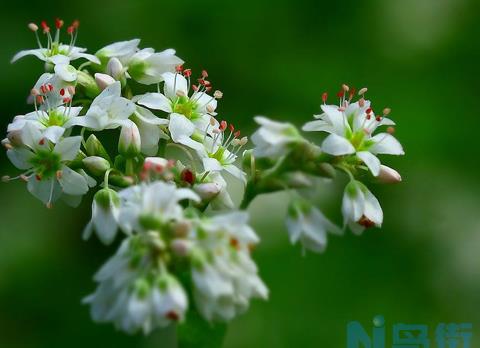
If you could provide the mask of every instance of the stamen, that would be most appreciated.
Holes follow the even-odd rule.
[[[364,95],[368,90],[365,86],[364,88],[361,88],[358,93],[358,95],[363,97]]]
[[[387,133],[392,135],[393,134],[395,133],[395,128],[391,126],[389,126],[386,131],[387,131]]]
[[[213,95],[214,98],[217,99],[221,99],[223,97],[223,93],[219,90],[216,90]]]
[[[383,113],[384,116],[386,116],[390,114],[391,110],[390,108],[384,108]]]
[[[328,97],[328,93],[324,92],[322,95],[322,100],[323,104],[327,104],[326,103]]]

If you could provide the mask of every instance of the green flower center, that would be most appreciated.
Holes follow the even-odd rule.
[[[57,153],[47,150],[40,150],[35,153],[35,155],[30,161],[36,173],[42,178],[50,178],[54,176],[61,168],[61,156]]]
[[[42,119],[41,122],[44,126],[48,127],[55,126],[63,126],[64,124],[67,120],[67,118],[64,113],[59,112],[56,110],[51,110],[46,118]]]
[[[181,96],[174,102],[173,103],[172,108],[175,113],[181,114],[185,116],[190,119],[195,119],[199,117],[200,116],[196,110],[198,106],[196,102],[192,100],[185,96]]]

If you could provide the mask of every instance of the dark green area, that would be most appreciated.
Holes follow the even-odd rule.
[[[264,115],[301,125],[319,111],[322,93],[328,90],[331,101],[341,83],[370,88],[367,94],[378,111],[391,106],[393,119],[398,122],[396,134],[406,149],[406,158],[383,157],[384,162],[400,170],[405,182],[395,186],[368,185],[381,201],[385,215],[383,230],[370,230],[362,236],[331,237],[325,255],[303,254],[299,247],[290,247],[281,218],[287,208],[287,195],[264,196],[252,204],[253,223],[263,241],[254,252],[260,271],[272,294],[268,303],[253,302],[250,310],[230,324],[227,331],[225,347],[346,347],[346,323],[356,319],[369,326],[377,313],[385,317],[387,329],[396,322],[429,324],[432,341],[437,322],[473,322],[476,347],[480,333],[480,216],[480,197],[478,149],[480,51],[478,17],[480,2],[472,0],[456,0],[274,1],[146,1],[5,1],[0,14],[1,130],[15,115],[33,111],[25,103],[28,92],[42,71],[42,62],[30,56],[10,66],[9,61],[18,50],[36,47],[34,37],[26,26],[29,21],[63,17],[67,23],[77,18],[81,21],[78,44],[94,51],[113,41],[142,37],[142,47],[175,48],[196,76],[205,67],[214,86],[225,93],[217,108],[221,116],[248,135],[254,126],[252,115]],[[0,185],[2,201],[0,215],[0,348],[161,347],[168,333],[132,337],[115,331],[111,325],[94,325],[80,299],[94,289],[92,275],[113,251],[94,240],[84,243],[81,239],[82,228],[90,216],[89,196],[78,210],[59,205],[49,211],[30,195],[21,182]],[[341,197],[344,181],[333,188],[319,187],[319,205],[338,223]],[[3,152],[0,156],[2,174],[16,174]]]

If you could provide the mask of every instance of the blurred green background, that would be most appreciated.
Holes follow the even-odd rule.
[[[62,17],[68,22],[77,18],[81,20],[78,44],[93,51],[114,41],[140,37],[143,47],[174,48],[191,68],[207,68],[215,87],[225,92],[218,112],[250,134],[254,127],[252,116],[260,114],[301,124],[318,111],[323,90],[334,94],[342,83],[369,88],[368,95],[378,109],[389,106],[398,125],[396,134],[408,154],[402,158],[383,157],[384,162],[400,170],[405,182],[389,187],[371,185],[372,191],[379,197],[385,212],[384,229],[367,231],[363,236],[332,237],[326,253],[302,255],[299,247],[290,247],[282,221],[288,197],[280,195],[259,198],[252,206],[253,223],[263,241],[254,253],[262,276],[272,292],[268,303],[253,302],[250,310],[230,325],[224,347],[346,347],[346,323],[357,319],[370,328],[373,316],[383,314],[387,328],[397,322],[429,324],[432,340],[437,322],[473,322],[474,347],[480,344],[480,277],[480,196],[477,128],[479,117],[479,1],[469,0],[365,0],[321,1],[317,0],[169,1],[85,0],[81,1],[3,2],[0,15],[1,129],[16,115],[31,111],[24,102],[43,65],[32,56],[12,65],[8,62],[15,52],[35,46],[34,37],[26,27],[27,22]],[[115,249],[102,247],[96,239],[84,244],[79,237],[91,211],[87,198],[78,210],[59,205],[50,211],[28,194],[22,183],[1,184],[0,235],[0,347],[142,347],[162,347],[161,336],[129,336],[115,331],[110,325],[96,325],[89,319],[88,308],[80,304],[81,298],[93,290],[92,274]],[[321,189],[320,205],[338,223],[343,181],[334,188]],[[1,153],[1,174],[17,172]]]

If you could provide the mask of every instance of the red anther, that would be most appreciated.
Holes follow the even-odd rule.
[[[366,119],[369,120],[371,119],[371,114],[367,114]]]
[[[372,113],[372,108],[368,108],[366,111],[367,115],[368,114]]]
[[[46,85],[41,85],[40,88],[40,90],[42,94],[46,94],[48,91],[48,89]]]
[[[181,172],[181,179],[182,181],[191,185],[195,182],[195,175],[190,169],[186,168]]]
[[[230,246],[234,248],[235,249],[239,249],[239,245],[240,247],[238,239],[234,238],[231,238],[230,241]]]
[[[202,70],[201,74],[203,78],[207,78],[208,76],[208,72],[206,70]]]
[[[345,94],[346,93],[342,90],[338,92],[337,95],[338,98],[343,98]]]
[[[324,92],[322,95],[322,99],[323,103],[326,103],[328,97],[328,93]]]
[[[72,35],[75,30],[75,29],[72,25],[67,28],[67,33],[70,35]]]
[[[184,76],[188,78],[190,77],[192,73],[191,69],[185,69],[183,72]]]
[[[196,85],[192,85],[192,89],[195,91],[198,91],[198,86]]]
[[[379,122],[383,119],[382,118],[381,116],[377,116],[376,119],[377,122]]]
[[[219,130],[223,132],[226,128],[227,126],[227,122],[224,120],[223,119],[220,123]]]
[[[203,80],[203,85],[206,87],[211,87],[211,82],[207,80]]]
[[[238,132],[237,130],[234,134],[234,137],[237,138],[239,137],[241,133],[239,129]]]
[[[39,95],[37,95],[36,98],[36,102],[39,104],[43,104],[44,100],[43,96]]]
[[[71,25],[74,29],[78,29],[80,23],[79,20],[74,20]]]
[[[55,25],[57,29],[59,29],[64,25],[64,21],[58,18],[56,18],[55,21]]]
[[[386,133],[393,134],[395,132],[395,128],[391,126],[389,126],[386,131],[388,132]]]
[[[154,170],[155,172],[160,174],[161,173],[163,172],[164,168],[162,165],[158,164],[156,166],[155,164]]]
[[[65,94],[65,90],[62,88],[61,90],[60,88],[59,94],[62,96],[66,95]]]
[[[356,89],[355,87],[351,87],[349,94],[349,99],[351,100],[356,93]]]
[[[41,23],[41,27],[42,27],[44,33],[48,33],[50,31],[50,27],[48,25],[46,21],[42,21]]]
[[[370,228],[376,225],[375,224],[375,223],[369,219],[364,215],[363,215],[357,223],[366,228]]]
[[[39,174],[36,174],[35,177],[37,181],[41,181],[42,178],[41,177]]]
[[[234,125],[232,124],[229,125],[229,130],[232,132],[234,132]]]
[[[63,103],[65,103],[66,104],[71,102],[71,98],[70,98],[66,97],[68,98],[63,98]]]
[[[207,87],[206,88],[206,92],[210,92],[212,88],[211,86]]]
[[[165,316],[169,319],[173,321],[178,321],[180,318],[178,314],[174,311],[170,311],[168,312],[167,312]]]
[[[48,84],[47,86],[49,91],[50,91],[50,92],[54,90],[54,88],[52,84]]]
[[[39,145],[44,145],[45,143],[45,138],[43,138],[39,141]]]
[[[183,65],[177,65],[175,68],[176,72],[178,73],[182,73],[183,69]]]

